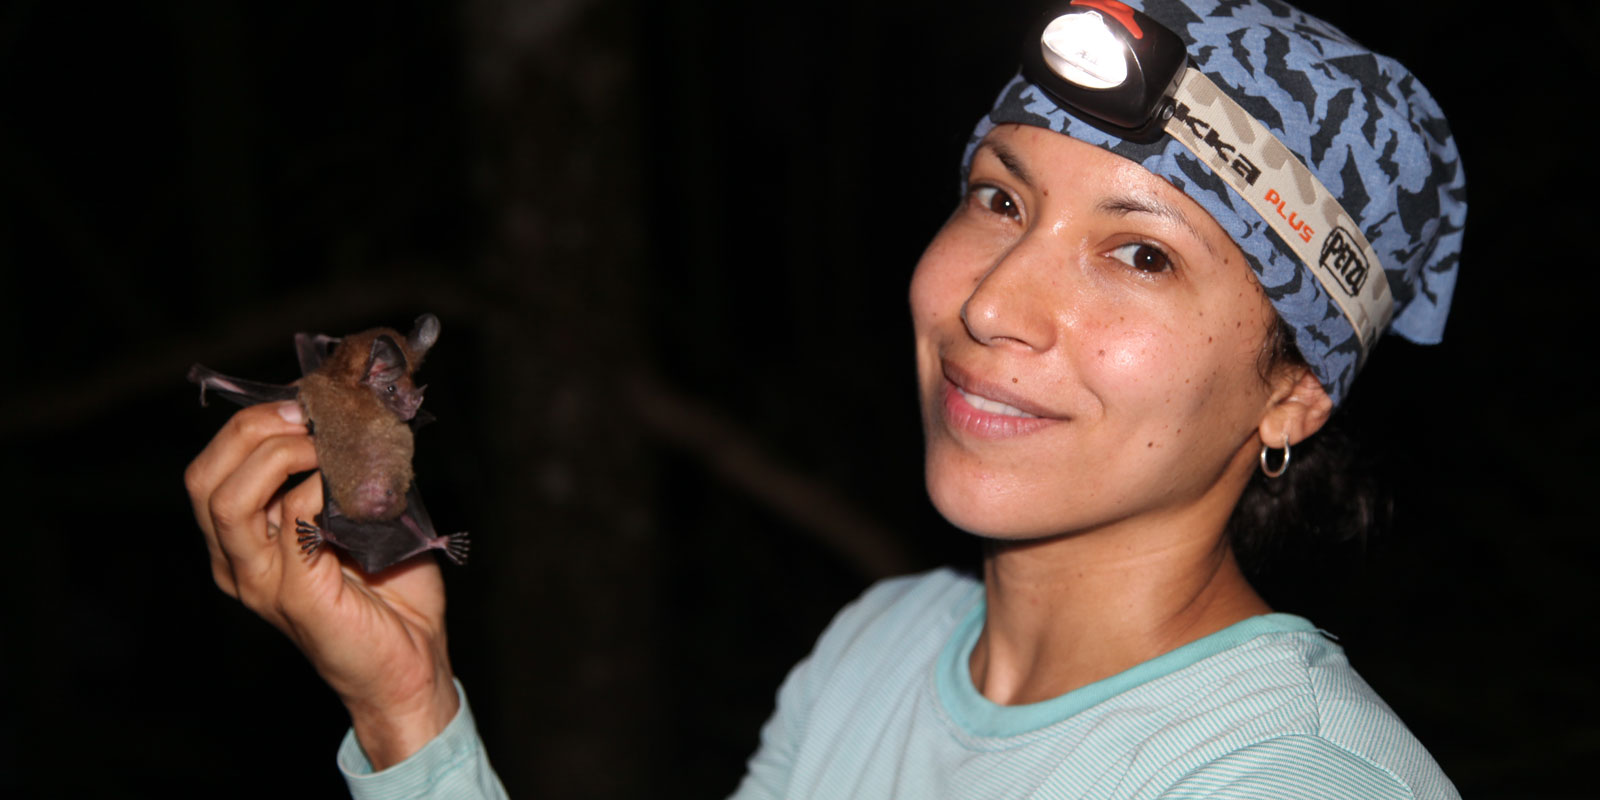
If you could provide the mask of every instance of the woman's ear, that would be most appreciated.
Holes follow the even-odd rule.
[[[1291,372],[1280,377],[1270,405],[1260,423],[1259,432],[1262,442],[1273,448],[1282,447],[1286,437],[1290,445],[1299,443],[1319,430],[1327,421],[1333,410],[1332,400],[1316,376],[1306,367],[1297,367]]]

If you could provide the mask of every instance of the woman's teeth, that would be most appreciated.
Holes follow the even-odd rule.
[[[994,414],[1024,418],[1036,418],[1037,415],[1025,412],[1013,406],[968,392],[956,386],[957,391],[968,404],[981,411]]]

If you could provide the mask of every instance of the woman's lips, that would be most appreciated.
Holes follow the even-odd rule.
[[[1035,418],[1039,415],[1029,413],[997,400],[990,399],[974,393],[969,393],[957,386],[956,391],[960,394],[962,399],[979,411],[1006,416],[1029,418]]]
[[[1061,418],[1027,399],[1003,388],[971,378],[963,371],[946,364],[941,388],[943,416],[950,427],[982,438],[999,439],[1027,434],[1059,422]]]

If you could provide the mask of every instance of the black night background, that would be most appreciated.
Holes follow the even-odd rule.
[[[203,409],[183,374],[192,361],[264,381],[295,378],[294,331],[350,332],[438,313],[444,332],[422,375],[437,422],[418,435],[417,475],[436,523],[473,534],[473,563],[446,570],[453,658],[504,784],[515,797],[723,797],[734,788],[782,678],[838,609],[880,576],[977,560],[977,545],[939,519],[923,495],[906,285],[920,251],[956,202],[958,157],[971,125],[1014,68],[1016,45],[1037,3],[413,0],[378,2],[197,0],[73,3],[0,3],[0,348],[13,379],[0,398],[0,470],[7,543],[0,653],[0,796],[339,797],[344,790],[332,757],[347,724],[337,700],[285,638],[215,588],[180,475],[230,411],[220,402]],[[1439,348],[1386,340],[1344,410],[1397,497],[1394,527],[1363,546],[1285,550],[1266,564],[1259,582],[1270,602],[1328,629],[1469,798],[1590,796],[1600,743],[1600,684],[1594,666],[1596,527],[1586,509],[1597,476],[1592,367],[1596,162],[1583,111],[1595,85],[1600,6],[1577,2],[1487,6],[1448,2],[1301,4],[1416,71],[1450,116],[1467,171],[1471,214],[1451,325]]]

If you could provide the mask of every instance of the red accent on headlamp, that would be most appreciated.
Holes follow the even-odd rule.
[[[1134,9],[1117,0],[1073,0],[1069,5],[1086,7],[1103,12],[1112,16],[1137,39],[1143,39],[1143,31],[1134,19]]]

